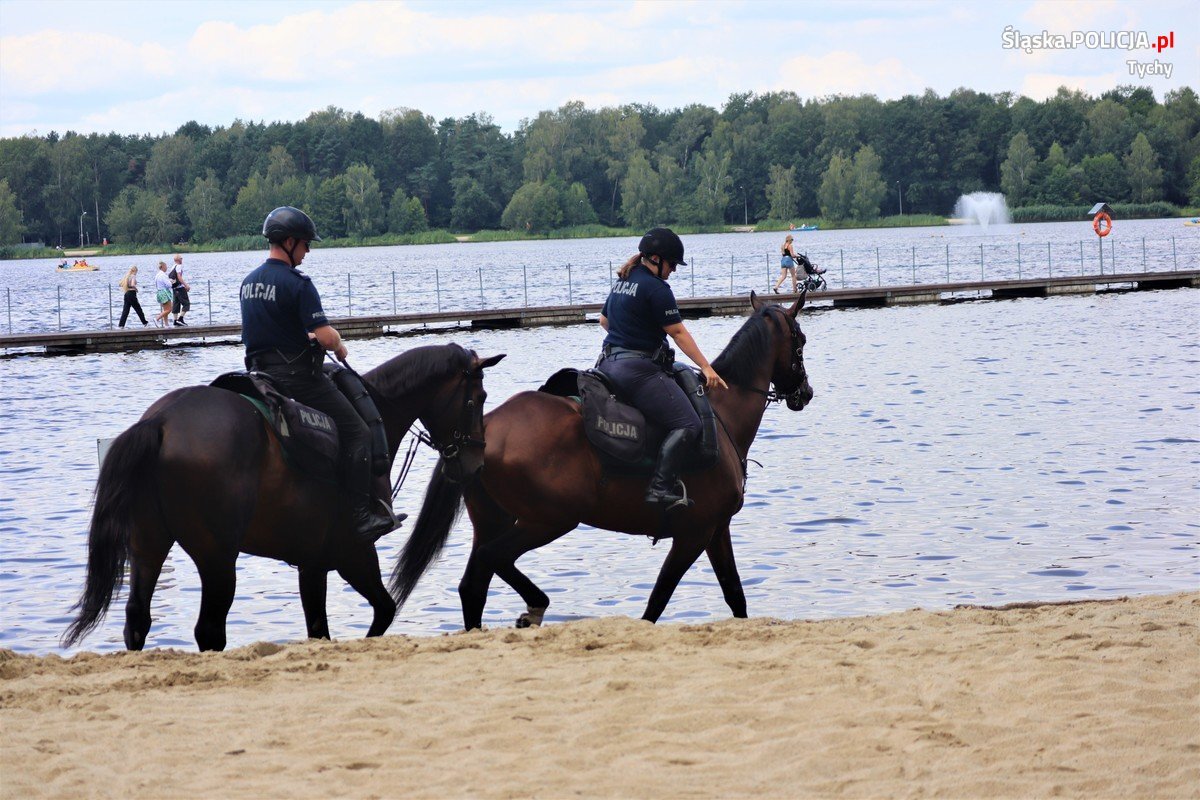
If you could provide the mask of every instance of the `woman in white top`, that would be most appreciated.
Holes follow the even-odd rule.
[[[166,327],[172,307],[173,295],[170,279],[168,275],[166,262],[160,261],[158,265],[158,271],[155,276],[156,300],[160,303],[161,313],[154,318],[156,326]]]

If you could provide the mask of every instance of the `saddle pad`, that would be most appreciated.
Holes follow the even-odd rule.
[[[280,393],[262,373],[232,372],[220,376],[209,385],[232,391],[248,399],[264,417],[279,438],[286,456],[294,467],[327,479],[335,476],[338,454],[338,438],[336,425],[331,417],[323,412],[304,405]]]
[[[559,396],[578,398],[584,420],[585,435],[600,457],[601,461],[610,471],[627,474],[648,474],[653,471],[654,462],[665,431],[648,421],[638,409],[618,399],[617,392],[604,374],[596,370],[582,371],[566,367],[553,374],[538,390]],[[676,365],[674,372],[677,381],[688,395],[701,419],[701,434],[693,457],[685,468],[685,473],[706,469],[716,462],[719,448],[714,413],[694,371],[682,365]]]

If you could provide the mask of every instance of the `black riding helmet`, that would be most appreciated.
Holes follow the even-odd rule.
[[[317,234],[314,222],[306,213],[294,207],[284,206],[275,209],[268,214],[263,225],[263,234],[271,243],[280,243],[290,237],[301,241],[321,241],[321,237]]]
[[[641,239],[638,247],[639,253],[645,256],[656,255],[666,259],[677,265],[687,266],[684,260],[684,246],[679,236],[667,228],[658,227],[650,230]]]

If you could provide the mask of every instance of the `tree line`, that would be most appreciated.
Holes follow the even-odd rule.
[[[720,110],[697,104],[669,110],[638,104],[592,109],[577,101],[539,114],[508,135],[485,113],[438,121],[414,109],[394,109],[376,119],[330,106],[298,122],[236,122],[216,129],[190,121],[168,136],[52,133],[0,139],[0,245],[23,240],[70,246],[78,242],[207,242],[259,232],[264,215],[277,205],[300,205],[312,215],[323,236],[360,238],[385,234],[413,234],[432,228],[466,231],[495,228],[537,232],[590,223],[645,228],[657,224],[721,225],[815,217],[863,221],[900,212],[947,215],[961,193],[1002,190],[1011,207],[1113,202],[1200,204],[1200,102],[1191,87],[1168,93],[1160,103],[1146,87],[1124,86],[1095,97],[1063,88],[1046,101],[960,89],[943,98],[931,91],[886,102],[868,95],[803,100],[791,92],[733,94]]]

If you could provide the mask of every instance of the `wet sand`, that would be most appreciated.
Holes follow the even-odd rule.
[[[812,622],[759,619],[678,627],[610,617],[522,631],[503,629],[425,638],[397,636],[369,641],[258,644],[217,655],[160,651],[57,658],[0,653],[0,797],[732,797],[1197,797],[1200,793],[1200,598],[1200,592],[1098,602],[924,612]]]

